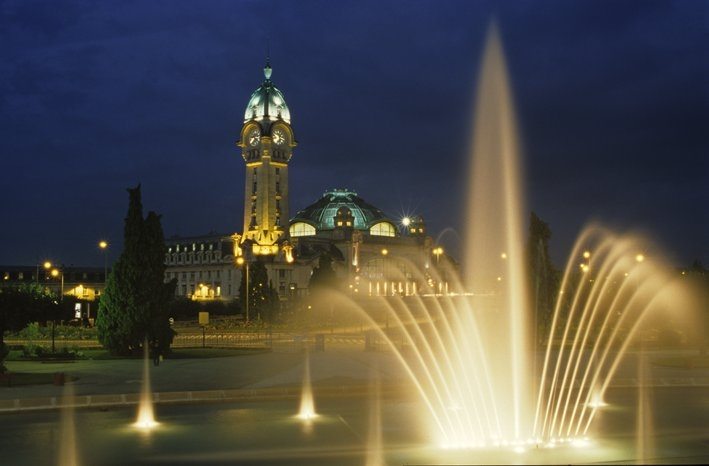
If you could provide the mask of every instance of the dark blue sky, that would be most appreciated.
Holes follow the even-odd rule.
[[[274,83],[285,93],[299,145],[291,162],[291,213],[306,206],[331,187],[348,187],[395,217],[403,213],[423,213],[434,236],[448,227],[463,232],[466,154],[477,68],[488,22],[495,14],[501,31],[513,83],[524,150],[527,204],[552,226],[554,259],[560,265],[578,231],[592,218],[622,230],[642,230],[656,239],[680,266],[696,258],[709,262],[708,70],[709,56],[709,3],[702,1],[525,1],[503,2],[451,1],[110,1],[0,1],[0,127],[1,187],[0,263],[31,264],[46,257],[72,264],[103,264],[95,242],[106,237],[112,244],[112,257],[119,253],[128,187],[142,182],[144,207],[162,213],[165,236],[241,230],[244,164],[235,146],[249,95],[261,82],[267,37],[270,41]],[[458,243],[453,233],[442,240],[453,251]]]

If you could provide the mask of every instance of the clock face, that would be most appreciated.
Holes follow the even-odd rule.
[[[259,131],[257,129],[253,129],[249,134],[247,138],[248,142],[251,146],[255,146],[259,143],[260,135]]]
[[[276,129],[273,133],[273,140],[277,145],[281,145],[285,143],[285,136],[282,130]]]

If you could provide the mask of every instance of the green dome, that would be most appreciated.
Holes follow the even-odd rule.
[[[380,221],[384,221],[392,223],[382,211],[368,203],[358,196],[356,192],[345,189],[334,189],[324,193],[323,197],[311,205],[298,212],[290,222],[292,224],[298,222],[305,222],[314,226],[318,231],[325,230],[332,230],[335,228],[334,219],[338,210],[342,207],[348,208],[351,212],[354,218],[354,228],[360,230],[367,230],[374,224]]]
[[[253,93],[247,105],[244,116],[244,122],[251,120],[255,120],[260,121],[265,119],[271,121],[275,121],[281,119],[290,125],[290,113],[282,92],[274,86],[270,78],[272,71],[270,64],[267,63],[264,69],[265,80]]]

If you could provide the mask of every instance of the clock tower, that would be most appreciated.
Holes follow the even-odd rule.
[[[252,254],[263,255],[277,254],[279,250],[279,241],[287,234],[289,217],[288,176],[288,164],[296,143],[291,126],[290,113],[282,93],[271,81],[272,69],[268,60],[264,69],[265,80],[253,93],[245,110],[244,122],[237,145],[240,149],[245,163],[244,230],[240,241],[252,240]]]

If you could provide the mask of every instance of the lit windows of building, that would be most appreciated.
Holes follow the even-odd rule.
[[[290,237],[310,236],[315,235],[316,231],[315,227],[307,223],[303,222],[298,222],[291,224],[290,231]]]

